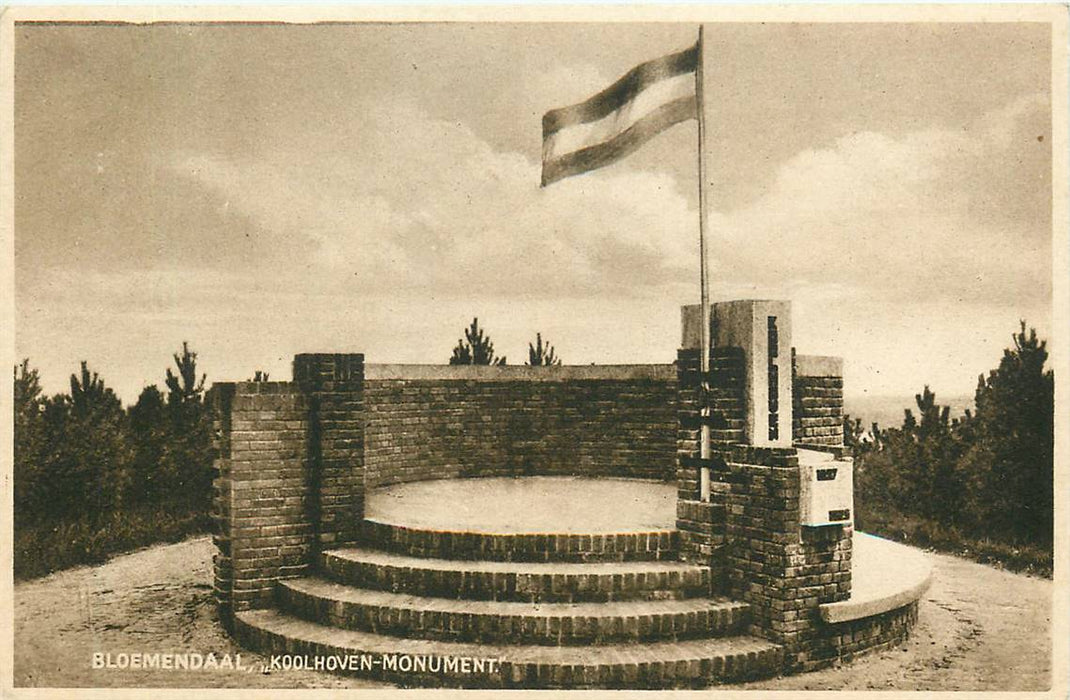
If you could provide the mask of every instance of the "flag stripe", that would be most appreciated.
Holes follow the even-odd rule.
[[[552,160],[571,152],[609,140],[622,132],[661,106],[679,98],[696,94],[696,86],[693,72],[664,79],[650,86],[616,110],[597,120],[568,126],[549,136],[544,144],[544,160]]]
[[[549,111],[543,116],[543,135],[545,139],[567,126],[595,121],[618,109],[652,84],[664,79],[682,74],[696,72],[698,49],[697,44],[688,49],[652,60],[635,67],[616,82],[601,92],[585,101],[571,106]]]
[[[560,179],[605,166],[631,153],[662,131],[680,122],[695,118],[697,111],[697,97],[693,94],[678,98],[662,105],[611,139],[595,145],[580,149],[556,158],[543,160],[542,185],[546,186]]]

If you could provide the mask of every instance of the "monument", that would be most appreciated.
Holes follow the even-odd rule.
[[[215,593],[222,621],[243,645],[282,656],[291,666],[351,673],[407,685],[522,688],[571,687],[635,688],[696,687],[814,669],[901,641],[909,633],[930,574],[923,563],[901,560],[893,577],[880,567],[882,557],[911,556],[906,548],[853,537],[852,460],[843,444],[841,360],[797,354],[792,344],[790,302],[742,300],[711,305],[708,390],[702,391],[700,306],[682,308],[682,344],[674,365],[498,367],[365,364],[360,354],[305,354],[294,357],[292,382],[217,383],[212,389],[217,441]],[[855,544],[903,550],[855,558]],[[699,447],[703,423],[711,433],[708,456]]]

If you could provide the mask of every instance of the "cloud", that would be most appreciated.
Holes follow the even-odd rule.
[[[926,129],[896,137],[869,132],[845,135],[828,147],[800,152],[781,166],[767,193],[745,207],[716,217],[714,225],[727,238],[722,250],[729,276],[750,275],[756,283],[781,288],[835,280],[847,295],[890,300],[970,298],[996,304],[1015,304],[1050,298],[1050,140],[1044,124],[1049,107],[1045,98],[1031,95],[984,116],[960,130]]]
[[[484,294],[604,294],[676,284],[679,272],[694,267],[696,216],[670,176],[619,170],[588,175],[551,188],[539,189],[539,165],[518,154],[497,152],[463,125],[431,118],[410,102],[398,101],[363,114],[359,124],[361,144],[343,152],[325,152],[320,142],[290,142],[246,161],[202,153],[177,153],[169,166],[175,175],[201,185],[271,233],[264,248],[278,244],[281,255],[265,249],[273,269],[312,267],[319,283],[361,289],[469,290]]]
[[[365,111],[350,125],[353,143],[297,135],[244,161],[206,153],[177,153],[170,170],[221,198],[264,231],[261,264],[281,275],[292,274],[330,290],[384,290],[477,295],[677,295],[691,287],[697,262],[697,215],[671,175],[632,171],[626,163],[539,189],[537,164],[519,154],[497,151],[463,124],[430,117],[411,101],[394,100]],[[845,135],[826,147],[802,151],[782,164],[765,194],[741,209],[711,215],[710,232],[717,294],[746,293],[827,297],[831,287],[849,296],[894,299],[971,298],[1004,305],[1050,297],[1050,140],[1045,130],[1049,106],[1044,96],[1027,96],[957,129],[923,129],[897,136],[868,132]]]

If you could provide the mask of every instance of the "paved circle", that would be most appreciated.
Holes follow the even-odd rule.
[[[536,476],[525,477],[454,479],[413,482],[374,489],[366,497],[366,518],[411,528],[505,534],[524,533],[574,533],[595,534],[669,530],[675,527],[676,489],[675,484],[641,480],[571,477]]]

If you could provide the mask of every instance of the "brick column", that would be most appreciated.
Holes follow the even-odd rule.
[[[722,544],[724,506],[712,482],[710,502],[700,501],[699,470],[702,465],[699,446],[702,402],[700,364],[700,351],[695,349],[680,349],[677,360],[677,407],[678,417],[676,474],[678,490],[676,527],[680,534],[680,556],[682,560],[701,563],[713,567],[716,548]]]
[[[829,653],[827,634],[817,608],[820,604],[845,600],[851,595],[851,525],[804,527],[800,525],[800,472],[795,448],[761,448],[742,446],[735,447],[728,463],[730,487],[726,516],[728,593],[751,605],[751,633],[784,645],[786,671],[812,667]]]
[[[208,395],[214,415],[214,446],[216,450],[213,513],[216,524],[215,542],[218,550],[214,559],[215,593],[223,623],[229,625],[234,611],[270,606],[276,580],[303,575],[307,571],[311,541],[311,526],[308,520],[305,450],[306,428],[306,402],[291,383],[270,382],[215,383]]]
[[[359,540],[364,508],[364,356],[360,354],[300,354],[295,357],[293,366],[294,380],[308,400],[309,430],[307,449],[309,467],[308,484],[313,497],[310,507],[310,518],[315,530],[316,547],[322,548],[354,543]]]
[[[799,446],[804,445],[818,449],[833,450],[843,447],[843,364],[841,358],[833,357],[795,355],[793,348],[793,395],[794,399],[793,424],[794,443]]]
[[[230,519],[232,494],[230,461],[231,457],[232,405],[236,387],[234,383],[215,383],[205,395],[213,419],[212,444],[214,455],[213,470],[214,468],[212,509],[210,514],[213,524],[213,542],[216,548],[213,558],[213,593],[222,622],[230,631],[233,611],[232,598],[233,574]]]
[[[710,469],[710,501],[701,502],[699,490],[699,469],[703,466],[699,444],[703,395],[698,350],[689,348],[678,350],[677,367],[677,407],[678,412],[677,473],[678,492],[676,525],[681,537],[681,559],[705,563],[710,566],[715,590],[721,591],[724,585],[725,499],[729,490],[724,452],[744,438],[745,411],[743,355],[741,349],[728,347],[711,349],[709,391],[705,398],[710,407],[711,457],[707,465]]]
[[[700,307],[690,306],[682,308],[682,347],[678,355],[678,493],[677,529],[681,531],[681,558],[709,562],[714,576],[728,595],[749,603],[752,619],[749,632],[783,645],[787,670],[815,666],[835,653],[831,631],[820,617],[819,605],[848,599],[851,586],[851,525],[802,525],[801,471],[793,437],[842,455],[842,434],[837,426],[842,412],[842,363],[836,358],[796,356],[791,349],[790,303],[780,301],[742,300],[714,304],[709,401],[712,456],[704,466],[698,455],[701,399],[699,368]],[[701,503],[697,476],[702,465],[711,470],[711,502]]]

